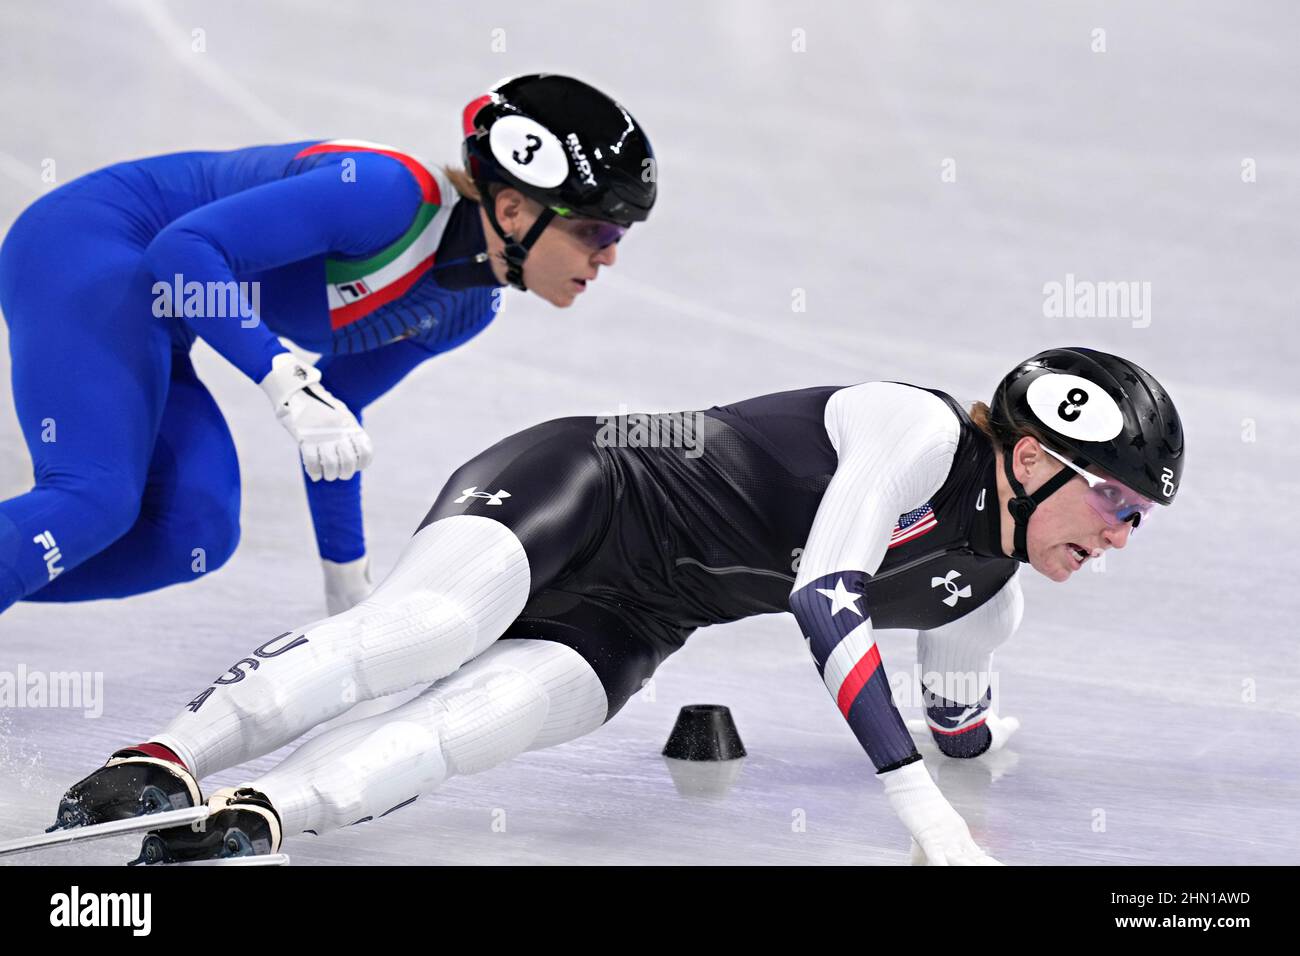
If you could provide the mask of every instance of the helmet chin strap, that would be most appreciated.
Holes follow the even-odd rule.
[[[505,244],[503,255],[506,263],[506,277],[509,284],[522,291],[528,291],[523,279],[523,266],[529,252],[541,233],[555,216],[555,211],[548,207],[544,209],[521,241],[506,233],[496,217],[494,198],[488,197],[484,205],[490,223],[497,234]]]
[[[1012,449],[1004,449],[1002,456],[1005,475],[1015,495],[1006,506],[1015,523],[1013,552],[1011,556],[1022,563],[1029,563],[1027,548],[1027,529],[1030,518],[1041,503],[1075,476],[1073,471],[1064,467],[1030,496],[1015,476],[1011,461]],[[1074,463],[1083,466],[1087,462],[1081,459]]]

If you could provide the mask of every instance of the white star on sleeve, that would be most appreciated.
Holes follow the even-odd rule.
[[[858,616],[863,617],[862,611],[857,608],[856,603],[861,596],[848,591],[841,576],[837,581],[834,590],[818,588],[817,592],[831,600],[831,612],[832,618],[842,610],[846,609],[850,610]]]

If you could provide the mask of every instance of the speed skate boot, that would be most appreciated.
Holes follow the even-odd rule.
[[[160,743],[144,743],[114,752],[105,765],[70,787],[60,801],[55,822],[46,832],[136,817],[144,814],[182,809],[199,805],[202,799],[198,781],[175,753]]]
[[[140,856],[129,865],[188,862],[277,853],[281,844],[282,827],[278,815],[265,795],[250,788],[222,788],[207,801],[211,816],[200,822],[153,831],[144,838]]]

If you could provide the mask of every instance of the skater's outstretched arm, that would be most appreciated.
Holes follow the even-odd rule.
[[[965,824],[934,785],[894,703],[875,642],[865,593],[868,580],[882,564],[897,517],[926,502],[942,485],[953,463],[959,437],[959,423],[942,399],[924,391],[890,383],[869,383],[838,391],[827,403],[824,422],[837,455],[837,467],[821,502],[803,552],[790,603],[828,690],[881,776],[893,808],[931,863],[976,863],[993,862],[973,843]]]
[[[920,759],[893,701],[874,640],[865,586],[883,560],[898,516],[924,503],[942,484],[951,465],[958,438],[958,422],[942,401],[927,392],[887,383],[871,383],[837,392],[826,405],[826,428],[838,455],[837,468],[819,506],[801,560],[790,603],[829,690],[879,772],[886,772]]]
[[[338,165],[322,165],[304,173],[242,191],[200,207],[174,220],[153,239],[145,253],[148,267],[156,279],[170,284],[178,273],[185,282],[220,283],[328,253],[344,256],[365,256],[400,238],[412,221],[421,203],[421,191],[413,178],[398,161],[374,154],[357,153],[355,175],[345,178]],[[261,382],[271,370],[273,357],[286,351],[272,331],[260,322],[254,324],[235,316],[182,316],[207,343],[254,381]]]
[[[402,163],[380,155],[359,152],[346,172],[332,164],[240,192],[190,211],[159,232],[144,253],[154,277],[168,287],[172,282],[199,283],[202,289],[227,288],[248,299],[235,279],[328,253],[344,257],[368,255],[397,239],[409,226],[421,204],[421,189]],[[370,463],[371,443],[347,405],[321,385],[319,370],[289,354],[273,332],[259,321],[253,300],[240,302],[237,315],[190,315],[185,307],[176,311],[203,339],[265,390],[278,418],[297,443],[304,467],[313,481],[347,480]]]

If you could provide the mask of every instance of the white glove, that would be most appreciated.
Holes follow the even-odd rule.
[[[370,439],[349,409],[319,384],[321,375],[318,369],[299,360],[290,353],[284,351],[273,358],[271,371],[259,384],[269,397],[278,419],[298,444],[302,462],[311,480],[348,480],[370,463],[373,453]]]
[[[988,713],[986,723],[990,730],[991,736],[991,741],[989,749],[986,753],[991,753],[1000,750],[1007,742],[1010,737],[1020,726],[1020,721],[1014,717],[1000,717],[990,709]]]
[[[990,710],[985,713],[985,721],[991,733],[991,743],[985,754],[996,752],[1006,745],[1009,738],[1022,725],[1016,717],[999,717],[994,711]],[[913,735],[921,740],[927,741],[931,739],[932,732],[927,721],[923,718],[912,718],[905,722],[908,729]]]
[[[930,776],[922,759],[880,775],[892,808],[913,838],[912,864],[947,865],[1001,865],[977,846],[971,836],[965,822],[944,797]]]
[[[340,563],[322,559],[325,581],[327,612],[331,617],[353,607],[369,595],[373,589],[370,573],[369,555],[350,562]]]

